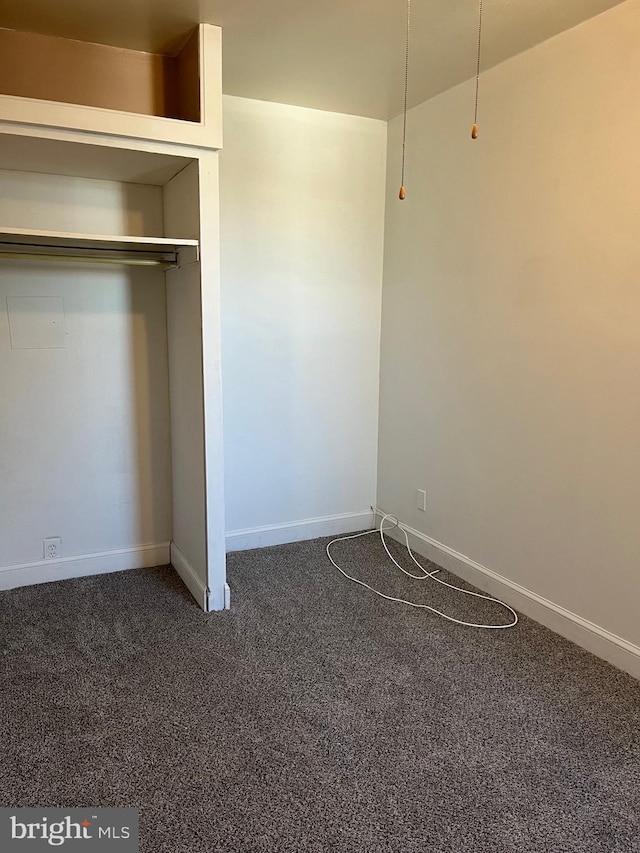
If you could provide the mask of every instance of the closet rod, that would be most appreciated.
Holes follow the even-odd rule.
[[[108,257],[92,255],[50,254],[31,252],[12,252],[0,250],[0,259],[20,260],[24,259],[46,261],[57,261],[86,264],[91,263],[145,266],[156,266],[173,267],[177,266],[177,259],[159,258],[141,258],[129,256],[115,257]]]

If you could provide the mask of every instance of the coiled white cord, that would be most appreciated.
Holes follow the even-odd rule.
[[[395,516],[387,513],[382,517],[379,528],[333,539],[326,547],[326,553],[334,567],[347,579],[369,590],[383,599],[430,611],[449,621],[462,626],[487,629],[504,629],[514,627],[518,621],[518,617],[515,611],[508,605],[490,596],[463,589],[447,582],[435,576],[441,569],[436,569],[430,572],[421,565],[414,555],[409,545],[408,535]],[[497,625],[481,624],[469,622],[455,618],[427,604],[422,604],[384,594],[363,581],[348,574],[336,563],[330,552],[331,546],[338,542],[354,539],[379,532],[382,544],[387,554],[396,567],[409,577],[419,580],[431,579],[444,586],[470,596],[482,599],[502,606],[512,614],[513,620],[507,624]],[[389,530],[397,527],[401,530],[405,538],[406,548],[412,560],[422,573],[420,575],[409,572],[398,563],[389,550],[384,535],[384,529]],[[384,524],[387,519],[391,519],[393,523],[385,528]]]

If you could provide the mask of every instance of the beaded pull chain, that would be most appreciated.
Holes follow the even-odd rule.
[[[399,192],[399,199],[404,200],[406,196],[405,185],[404,187],[405,177],[405,161],[406,139],[407,115],[408,72],[409,62],[409,44],[410,32],[411,10],[411,0],[407,0],[407,16],[406,33],[405,56],[404,93],[403,124],[402,151],[401,180],[401,186]]]
[[[482,24],[483,0],[479,0],[478,32],[477,51],[476,80],[474,122],[472,127],[471,136],[474,140],[478,138],[478,111],[479,89],[479,84],[481,61]]]

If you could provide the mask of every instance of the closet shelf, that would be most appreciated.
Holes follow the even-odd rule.
[[[173,268],[199,259],[199,241],[192,239],[180,239],[161,237],[150,237],[102,235],[0,227],[0,259],[34,259],[84,263],[93,262],[112,264],[125,264]]]

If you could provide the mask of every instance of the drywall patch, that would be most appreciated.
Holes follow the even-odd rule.
[[[64,304],[63,297],[6,297],[9,322],[11,345],[11,349],[42,349],[61,348],[65,347],[65,327]]]

